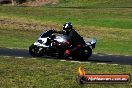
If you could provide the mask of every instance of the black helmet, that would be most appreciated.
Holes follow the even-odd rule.
[[[73,26],[72,27],[72,23],[68,22],[66,22],[63,26],[63,30],[67,31],[65,32],[70,32]]]

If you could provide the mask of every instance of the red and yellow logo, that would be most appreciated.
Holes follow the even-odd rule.
[[[80,66],[79,69],[79,75],[77,77],[77,81],[79,84],[90,83],[126,83],[130,82],[130,75],[122,74],[96,74],[98,75],[94,74],[88,74],[87,76],[85,69]]]

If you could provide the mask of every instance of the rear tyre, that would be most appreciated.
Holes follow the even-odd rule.
[[[29,52],[31,56],[32,55],[34,57],[39,57],[43,56],[43,51],[38,49],[40,48],[39,47],[35,45],[32,44],[29,48]]]

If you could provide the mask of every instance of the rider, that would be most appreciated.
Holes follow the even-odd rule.
[[[66,22],[63,26],[63,30],[57,32],[65,35],[68,35],[69,39],[70,40],[66,43],[73,46],[72,47],[72,48],[65,51],[65,55],[68,56],[74,52],[80,49],[85,43],[85,42],[81,36],[73,29],[73,27],[72,23],[68,22]],[[54,29],[54,31],[55,31],[55,30]]]

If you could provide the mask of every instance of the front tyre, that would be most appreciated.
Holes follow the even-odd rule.
[[[92,54],[92,49],[89,47],[85,47],[84,50],[84,55],[82,59],[82,60],[86,60],[84,61],[88,60],[89,56],[90,58]]]
[[[39,49],[41,48],[37,46],[32,44],[29,48],[29,52],[31,56],[32,55],[34,57],[39,57],[43,56],[43,51]]]

